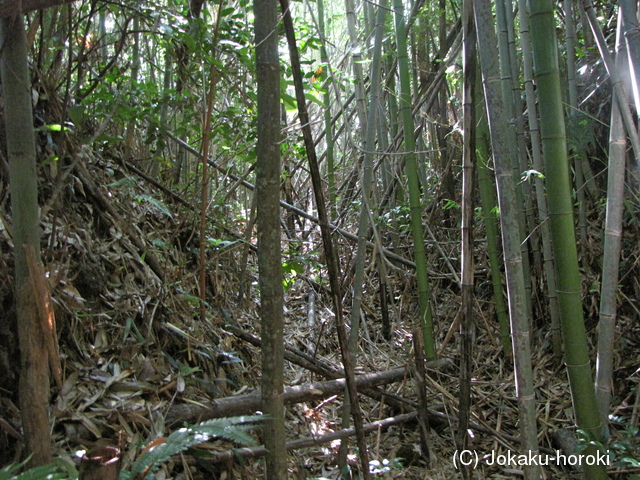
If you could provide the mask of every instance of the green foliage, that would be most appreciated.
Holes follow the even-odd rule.
[[[134,464],[130,472],[121,472],[121,480],[129,480],[145,473],[145,478],[150,479],[163,462],[167,461],[170,457],[195,445],[206,441],[213,437],[223,438],[245,446],[256,445],[253,437],[249,435],[248,431],[254,428],[257,421],[262,421],[266,417],[245,416],[233,417],[209,420],[193,426],[182,428],[174,432],[167,438],[165,443],[156,446],[144,453]]]
[[[624,427],[616,432],[618,436],[610,445],[609,454],[614,464],[619,467],[624,468],[636,468],[640,467],[640,428],[634,425],[623,423],[623,419],[614,416],[611,420],[612,425],[616,423],[620,424]]]
[[[285,290],[289,290],[293,285],[298,274],[304,273],[304,268],[303,264],[300,260],[300,257],[296,258],[292,258],[286,261],[282,265],[282,270],[284,275],[283,280],[283,285]]]
[[[75,466],[60,459],[57,459],[53,462],[49,464],[40,466],[25,470],[23,469],[28,461],[28,459],[23,462],[18,464],[10,465],[0,470],[0,480],[64,480],[69,479],[74,480],[78,478],[78,472]]]
[[[461,208],[460,204],[454,200],[450,199],[444,199],[443,211],[444,210],[448,210],[455,209],[457,210]]]

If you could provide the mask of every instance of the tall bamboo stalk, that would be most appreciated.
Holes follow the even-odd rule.
[[[323,98],[325,104],[324,109],[324,127],[326,147],[325,153],[327,164],[327,176],[329,195],[330,217],[333,222],[337,217],[337,209],[336,194],[335,177],[333,128],[331,114],[331,98],[329,86],[332,82],[326,45],[327,43],[326,38],[325,17],[324,0],[318,0],[318,24],[319,32],[322,44],[320,50],[321,60],[327,72],[327,79],[324,85],[326,92]]]
[[[357,26],[357,17],[355,11],[355,0],[345,0],[345,6],[347,22],[347,27],[349,39],[348,48],[350,54],[352,58],[352,64],[355,80],[356,110],[360,125],[361,132],[366,132],[366,100],[364,82],[364,78],[362,68],[362,50],[358,41]]]
[[[402,0],[394,0],[394,12],[398,58],[398,68],[400,80],[400,90],[399,107],[403,125],[404,137],[404,145],[409,196],[412,236],[414,244],[414,249],[420,320],[422,326],[426,360],[435,360],[435,347],[433,335],[433,322],[430,301],[430,292],[427,274],[426,259],[422,221],[422,208],[415,150],[414,125],[412,110],[410,78],[403,5]]]
[[[507,132],[508,125],[504,109],[499,67],[495,52],[498,43],[494,27],[490,0],[474,0],[475,18],[479,49],[485,99],[493,150],[502,232],[502,238],[507,282],[516,386],[519,409],[519,421],[522,451],[538,454],[535,400],[531,359],[530,334],[528,318],[526,311],[526,294],[520,245],[520,233],[511,155],[508,144],[510,138]],[[539,468],[533,464],[524,467],[525,479],[537,479],[540,475]]]
[[[377,125],[377,116],[381,85],[381,60],[382,44],[387,6],[387,0],[381,0],[376,18],[375,35],[370,77],[370,100],[368,112],[366,133],[364,139],[364,149],[363,172],[361,186],[362,195],[358,226],[358,239],[356,252],[350,327],[349,344],[350,355],[355,361],[360,330],[360,321],[367,243],[367,235],[369,228],[370,206],[373,178],[374,153]],[[348,427],[350,412],[350,403],[346,400],[343,405],[342,422],[344,428]],[[346,460],[348,441],[342,441],[340,447],[340,461],[342,468]]]
[[[511,66],[511,58],[508,40],[507,9],[505,0],[496,0],[495,4],[500,71],[504,110],[506,119],[511,128],[506,130],[509,137],[508,146],[515,178],[519,178],[523,171],[527,170],[526,161],[527,155],[526,146],[523,141],[519,146],[516,124],[516,117],[523,113],[515,110],[514,87],[515,81],[512,76],[515,66]],[[532,292],[531,269],[529,260],[528,233],[533,231],[533,220],[530,205],[530,194],[526,196],[529,208],[525,208],[525,196],[523,192],[524,186],[529,184],[517,182],[515,191],[517,206],[519,214],[518,219],[521,242],[520,246],[526,293],[525,298],[530,325],[532,317],[532,307],[531,302]]]
[[[577,426],[588,433],[593,440],[602,440],[602,424],[599,419],[590,364],[582,306],[581,286],[576,246],[566,141],[564,113],[558,62],[558,56],[552,0],[528,0],[534,67],[534,75],[537,83],[540,114],[540,127],[543,151],[551,233],[554,252],[561,324],[564,343],[565,362],[567,366]],[[588,479],[607,478],[606,469],[601,465],[585,465],[585,474]],[[591,444],[584,453],[595,455],[597,451],[595,445]]]
[[[284,26],[290,55],[299,117],[302,128],[303,138],[307,155],[318,216],[327,267],[336,323],[336,328],[346,380],[349,400],[352,408],[352,414],[357,440],[362,478],[366,480],[370,478],[367,446],[355,380],[353,360],[349,350],[348,337],[342,315],[342,306],[339,276],[339,259],[332,240],[320,173],[306,102],[300,61],[292,18],[288,0],[280,0]]]
[[[284,423],[283,374],[284,366],[284,341],[283,337],[284,319],[284,295],[282,282],[279,193],[281,159],[280,150],[280,74],[278,48],[278,37],[272,32],[277,31],[277,0],[254,0],[257,84],[258,88],[258,132],[256,178],[256,194],[260,199],[257,206],[258,256],[260,296],[261,336],[263,341],[262,352],[262,399],[265,413],[271,416],[264,430],[264,443],[269,452],[266,461],[266,479],[271,480],[287,478],[287,459],[285,445],[286,435]]]
[[[626,148],[627,144],[625,129],[617,102],[612,102],[609,150],[609,162],[603,260],[598,331],[598,347],[596,367],[596,396],[602,424],[607,426],[609,417],[613,364],[613,356],[616,320],[617,316],[617,299],[622,232]],[[622,21],[618,21],[616,67],[620,71],[624,71],[628,66],[625,45],[622,38]],[[623,17],[620,11],[619,20]]]
[[[570,112],[569,116],[570,120],[570,127],[574,129],[578,127],[577,123],[578,115],[577,87],[576,76],[575,55],[576,33],[573,8],[573,0],[564,0],[565,13],[566,47],[567,53],[566,60],[568,91]],[[576,196],[578,205],[578,221],[582,250],[587,249],[587,239],[586,201],[584,182],[585,175],[583,171],[588,162],[586,155],[586,148],[579,144],[575,157],[574,163]]]
[[[489,160],[489,152],[488,145],[490,141],[487,119],[482,105],[478,104],[476,140],[478,180],[478,189],[480,194],[482,207],[482,217],[485,229],[487,244],[487,257],[490,267],[496,316],[498,321],[501,343],[505,357],[508,358],[512,356],[511,343],[511,336],[508,311],[503,291],[501,264],[498,252],[499,233],[497,216],[495,212],[497,205],[495,186],[491,178],[492,174],[488,164]],[[483,98],[480,90],[478,97]]]
[[[548,219],[548,210],[544,184],[541,175],[535,175],[534,182],[537,207],[542,240],[544,274],[546,279],[551,333],[554,356],[558,363],[562,357],[562,339],[560,329],[560,323],[551,237]],[[526,0],[518,0],[520,27],[520,39],[522,46],[525,93],[529,126],[531,150],[533,162],[533,168],[537,171],[542,173],[544,169],[542,157],[539,125],[536,101],[533,83],[533,63],[531,51],[529,20],[526,7]]]
[[[637,112],[640,112],[640,23],[638,20],[638,2],[635,0],[619,0],[620,9],[624,34],[624,38],[629,64],[631,68],[630,70],[633,74],[630,78],[630,84],[634,97]]]
[[[634,153],[635,163],[633,173],[636,185],[640,180],[640,137],[634,123],[628,101],[627,91],[621,76],[615,68],[614,61],[611,54],[608,49],[606,41],[598,23],[595,11],[591,0],[582,0],[585,12],[596,41],[600,53],[610,78],[613,88],[615,98],[618,103],[622,117]]]
[[[463,5],[463,151],[463,173],[461,247],[461,279],[462,299],[460,331],[460,367],[459,420],[456,441],[458,449],[463,450],[467,448],[467,434],[471,403],[471,390],[473,338],[474,321],[473,317],[474,291],[473,227],[474,221],[474,192],[476,149],[475,87],[476,81],[476,36],[473,18],[473,5],[471,0],[464,0]]]

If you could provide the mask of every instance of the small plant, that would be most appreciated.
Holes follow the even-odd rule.
[[[213,437],[223,438],[244,446],[256,445],[254,438],[247,432],[254,428],[256,423],[265,419],[265,416],[239,416],[209,420],[193,426],[179,429],[167,437],[165,441],[145,450],[132,466],[130,471],[123,470],[120,474],[120,480],[130,480],[142,478],[152,478],[156,470],[172,456],[185,450],[195,445],[206,441]]]
[[[617,437],[611,442],[609,453],[614,464],[619,467],[624,468],[636,468],[640,467],[640,428],[634,425],[626,424],[621,430],[617,430]],[[620,418],[611,418],[612,423],[621,423]]]
[[[78,470],[72,465],[59,459],[49,464],[36,467],[22,471],[29,460],[29,458],[22,463],[10,465],[0,470],[0,480],[63,480],[70,479],[74,480],[78,478]]]

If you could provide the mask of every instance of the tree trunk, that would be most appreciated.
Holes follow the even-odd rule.
[[[40,318],[37,307],[35,280],[30,273],[27,254],[31,251],[31,260],[40,263],[40,245],[35,142],[31,96],[31,84],[28,68],[27,43],[23,20],[23,16],[19,14],[12,18],[2,18],[0,28],[0,42],[3,46],[3,55],[0,65],[6,121],[7,147],[10,171],[12,218],[14,233],[15,278],[16,308],[21,364],[19,387],[20,407],[27,455],[31,455],[30,466],[47,464],[52,459],[51,440],[48,413],[50,391],[48,359],[45,339],[44,318]]]
[[[260,298],[260,310],[263,346],[262,351],[262,400],[265,414],[271,415],[264,429],[264,444],[269,452],[266,461],[266,479],[277,480],[287,478],[287,457],[285,443],[283,385],[284,351],[283,327],[284,323],[283,310],[284,295],[282,281],[279,194],[280,189],[280,75],[277,32],[278,18],[276,0],[254,0],[256,55],[258,95],[258,127],[256,181],[256,194],[259,199],[257,211],[258,251]]]

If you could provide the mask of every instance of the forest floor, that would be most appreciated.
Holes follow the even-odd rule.
[[[71,460],[76,452],[111,443],[122,448],[125,470],[147,445],[195,419],[182,414],[207,411],[212,401],[235,396],[240,400],[260,387],[260,348],[246,340],[250,334],[259,337],[257,272],[250,246],[227,233],[244,227],[227,214],[208,246],[207,284],[210,294],[205,322],[199,319],[197,211],[150,184],[114,159],[84,150],[68,177],[56,185],[57,164],[42,167],[43,257],[55,306],[64,382],[61,388],[54,388],[51,414],[57,456]],[[454,463],[458,405],[457,334],[438,353],[443,362],[430,369],[426,379],[429,455],[421,448],[420,425],[415,418],[367,435],[373,478],[441,479],[458,477]],[[470,447],[482,457],[472,478],[521,478],[520,469],[490,463],[491,455],[518,451],[518,412],[511,361],[503,355],[489,294],[486,278],[479,278],[474,353]],[[417,323],[412,275],[405,275],[405,283],[394,285],[392,338],[384,339],[378,316],[377,285],[372,280],[366,287],[357,364],[359,373],[377,373],[405,367],[406,375],[399,380],[377,388],[385,394],[382,400],[361,395],[365,424],[412,412],[417,403],[412,332]],[[315,245],[299,251],[300,272],[287,274],[285,339],[291,352],[319,367],[339,372],[341,362],[322,269]],[[554,433],[574,426],[566,369],[553,358],[549,334],[536,334],[534,338],[534,373],[538,410],[539,443],[548,453],[555,452]],[[264,478],[262,460],[218,455],[235,447],[226,440],[209,440],[165,462],[155,478],[197,479],[202,478],[239,479]],[[617,417],[638,419],[640,405],[639,372],[640,332],[636,300],[632,298],[620,312],[614,405]],[[287,404],[287,439],[316,438],[341,428],[342,393],[325,397],[307,389],[302,402]],[[338,478],[338,441],[290,452],[290,478]],[[445,267],[432,263],[437,344],[441,346],[460,309],[458,291]],[[627,424],[613,424],[612,437],[617,443],[617,465],[610,468],[612,478],[632,478],[640,469],[619,460],[639,456],[640,445]],[[12,304],[10,235],[4,227],[0,231],[0,271],[4,272],[0,295],[3,305]],[[288,360],[285,365],[286,385],[300,387],[328,379]],[[20,430],[16,397],[2,389],[2,415],[16,431]],[[580,478],[579,471],[553,465],[543,469],[547,478]],[[352,245],[341,244],[345,272]],[[353,438],[347,460],[358,470]],[[8,340],[2,353],[5,360],[16,354]],[[7,186],[3,184],[2,199],[6,211]]]

